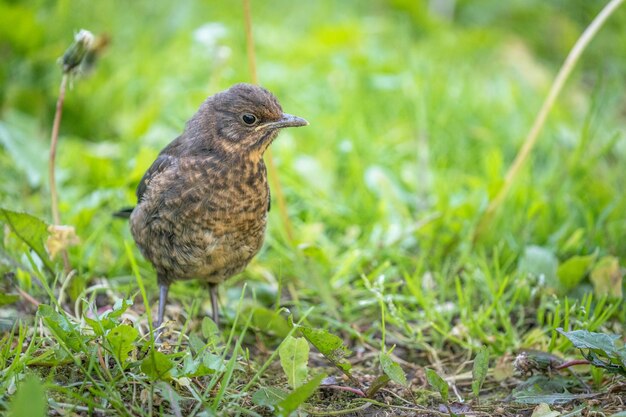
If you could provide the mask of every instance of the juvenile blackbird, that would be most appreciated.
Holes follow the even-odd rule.
[[[236,84],[229,89],[207,98],[193,117],[187,122],[183,133],[162,150],[158,157],[144,175],[137,189],[138,204],[130,214],[131,232],[141,252],[155,266],[160,291],[157,327],[162,324],[170,284],[175,281],[197,278],[209,283],[213,320],[218,323],[217,284],[242,271],[262,247],[270,203],[270,196],[263,154],[282,128],[309,125],[306,120],[283,112],[278,100],[266,89],[248,84]]]

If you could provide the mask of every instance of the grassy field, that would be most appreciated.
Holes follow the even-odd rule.
[[[154,271],[136,248],[126,222],[112,217],[114,211],[135,204],[135,187],[160,150],[182,131],[184,124],[207,96],[250,79],[241,2],[59,1],[0,2],[0,290],[0,415],[23,416],[60,415],[184,416],[243,415],[410,415],[525,416],[626,415],[625,313],[622,278],[626,261],[626,42],[626,8],[618,8],[586,50],[549,115],[538,142],[499,210],[477,237],[477,225],[499,189],[568,52],[605,3],[601,1],[382,1],[252,2],[258,81],[278,96],[285,111],[307,118],[311,126],[283,132],[271,148],[288,215],[281,215],[275,189],[264,248],[245,271],[220,287],[223,321],[218,329],[210,319],[209,292],[196,282],[173,284],[161,343],[154,344],[149,325],[156,312],[158,293]],[[44,247],[51,222],[48,177],[49,138],[62,74],[57,61],[82,27],[111,40],[90,73],[71,79],[63,109],[56,169],[62,224],[73,226],[80,242],[69,248],[70,273],[66,273],[59,255],[50,261]],[[595,366],[574,364],[584,354]]]

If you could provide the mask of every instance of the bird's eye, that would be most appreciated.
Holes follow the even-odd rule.
[[[254,114],[248,113],[246,113],[241,116],[243,122],[248,125],[252,125],[256,123],[257,122],[257,118]]]

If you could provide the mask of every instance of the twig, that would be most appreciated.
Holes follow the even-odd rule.
[[[65,96],[68,77],[68,73],[64,73],[60,85],[59,92],[53,124],[51,136],[51,141],[49,157],[49,183],[51,198],[52,217],[54,225],[60,225],[61,223],[60,215],[58,205],[58,195],[56,185],[55,172],[56,154],[58,141],[58,137],[63,107]],[[66,273],[70,273],[71,267],[67,250],[64,247],[61,251],[64,265],[64,269]]]
[[[268,148],[266,152],[266,159],[270,183],[273,194],[277,203],[279,212],[286,235],[289,243],[293,245],[294,241],[293,229],[289,218],[285,199],[280,182],[278,179],[278,175],[271,149]],[[258,78],[256,68],[256,59],[254,47],[254,38],[252,28],[252,20],[249,0],[243,0],[243,4],[245,24],[248,63],[250,74],[250,78],[253,84],[258,84]]]
[[[38,307],[41,303],[29,294],[17,286],[16,285],[16,289],[22,298],[23,298],[30,303],[36,307]]]
[[[370,403],[366,403],[357,407],[345,409],[337,410],[322,410],[316,409],[309,407],[302,407],[308,414],[322,416],[335,416],[348,414],[357,415],[362,411],[368,408],[373,404]]]
[[[506,175],[502,186],[497,194],[481,217],[474,232],[473,241],[476,242],[484,230],[492,220],[497,210],[502,204],[515,180],[518,176],[537,140],[539,134],[545,123],[546,119],[565,83],[583,52],[605,22],[621,4],[624,0],[611,0],[600,12],[582,34],[570,52],[558,73],[542,106],[521,148]]]
[[[571,360],[554,367],[554,369],[559,370],[565,369],[573,366],[582,365],[590,365],[591,363],[590,361],[583,359],[579,359],[581,360]]]

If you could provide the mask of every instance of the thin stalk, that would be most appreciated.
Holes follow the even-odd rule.
[[[582,34],[570,51],[565,61],[560,69],[540,110],[521,148],[506,175],[503,184],[495,198],[491,201],[487,209],[481,217],[474,232],[473,241],[477,241],[481,234],[489,224],[507,196],[511,187],[519,175],[537,141],[539,134],[545,123],[546,119],[565,83],[585,49],[607,20],[625,0],[611,0],[600,12]]]
[[[64,72],[60,85],[59,92],[59,96],[57,101],[51,136],[51,142],[49,158],[49,185],[51,197],[51,204],[53,224],[56,225],[60,225],[61,223],[60,215],[58,205],[58,195],[56,186],[55,171],[56,155],[58,140],[59,129],[62,116],[63,105],[65,97],[67,82],[68,78],[68,74]],[[65,272],[69,273],[71,267],[67,250],[65,248],[61,250]]]
[[[286,201],[282,189],[280,181],[278,179],[278,175],[271,149],[267,149],[265,156],[269,175],[269,181],[275,200],[277,204],[281,220],[290,245],[294,243],[294,238],[293,229],[288,214]],[[243,0],[243,4],[246,36],[247,53],[250,78],[253,84],[258,84],[258,78],[256,68],[256,59],[254,47],[254,38],[252,28],[253,27],[249,0]]]
[[[51,194],[52,216],[53,222],[56,226],[61,224],[58,206],[58,197],[55,178],[55,169],[56,153],[58,141],[58,136],[61,118],[62,116],[63,103],[65,98],[66,88],[68,78],[68,74],[63,74],[60,86],[58,99],[56,105],[56,109],[51,136],[51,144],[49,158],[49,185]]]

